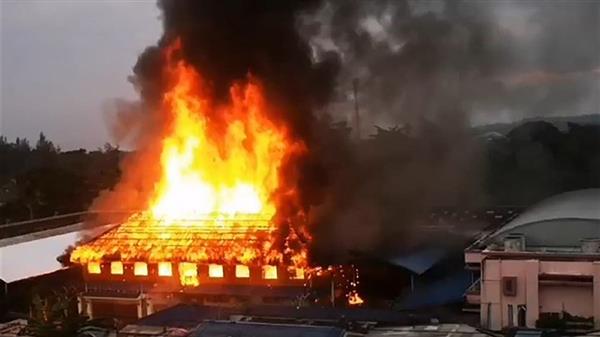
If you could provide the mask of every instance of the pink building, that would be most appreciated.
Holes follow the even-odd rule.
[[[589,320],[590,326],[600,330],[600,189],[587,189],[559,195],[546,200],[517,217],[500,228],[485,234],[465,251],[465,260],[468,269],[472,270],[477,280],[466,293],[467,305],[479,311],[481,326],[493,330],[516,326],[535,327],[538,320],[551,317],[560,318],[575,316]]]

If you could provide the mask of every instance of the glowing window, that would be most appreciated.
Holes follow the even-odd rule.
[[[250,276],[249,267],[245,265],[236,265],[235,272],[236,277],[239,278],[249,278]]]
[[[303,279],[305,278],[304,273],[304,269],[302,268],[295,268],[293,273],[290,276],[291,279]]]
[[[124,271],[123,265],[121,261],[113,261],[110,266],[111,270],[111,274],[116,275],[123,275]]]
[[[223,267],[222,265],[214,264],[210,264],[209,267],[209,277],[214,278],[223,278],[224,273],[223,272]]]
[[[89,262],[87,265],[87,269],[89,274],[101,274],[101,270],[100,263],[98,262]]]
[[[183,263],[179,263],[179,267],[180,281],[182,285],[187,286],[195,286],[199,285],[197,274],[197,267],[195,263],[185,262],[181,262]]]
[[[263,274],[263,278],[269,280],[277,279],[277,267],[272,265],[266,265],[262,267]]]
[[[169,262],[159,262],[158,265],[158,275],[161,276],[172,276],[172,264]]]
[[[134,275],[139,276],[147,276],[148,274],[148,268],[147,263],[143,262],[135,262],[134,265]]]

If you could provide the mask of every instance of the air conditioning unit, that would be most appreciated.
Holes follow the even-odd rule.
[[[516,252],[525,251],[526,247],[525,240],[525,236],[522,234],[513,233],[515,234],[510,234],[505,237],[504,240],[504,250],[508,252]]]

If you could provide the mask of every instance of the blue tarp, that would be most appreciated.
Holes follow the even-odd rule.
[[[471,276],[469,271],[465,270],[460,270],[440,280],[419,288],[405,297],[398,301],[394,307],[399,310],[410,310],[454,303],[458,302],[463,300],[464,293],[471,283]]]
[[[448,252],[444,249],[435,247],[429,247],[431,248],[426,248],[406,254],[394,257],[386,260],[393,265],[405,268],[418,275],[420,275],[424,273],[443,259],[448,256]]]

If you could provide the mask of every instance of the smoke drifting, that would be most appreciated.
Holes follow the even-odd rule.
[[[369,133],[372,124],[389,125],[412,123],[424,116],[436,120],[450,106],[459,105],[467,122],[477,123],[513,120],[531,116],[583,114],[596,113],[600,104],[598,80],[600,64],[600,4],[593,1],[426,1],[392,1],[383,0],[374,2],[354,1],[328,1],[315,16],[309,17],[303,31],[311,38],[317,51],[336,51],[341,55],[343,66],[340,74],[337,100],[340,104],[347,101],[353,77],[360,80],[361,101],[366,116],[362,134]],[[346,110],[333,108],[335,116],[346,118],[351,114]]]
[[[309,18],[305,31],[315,42],[316,53],[335,50],[343,61],[337,94],[339,104],[330,110],[334,116],[345,118],[351,105],[344,105],[353,78],[358,78],[363,121],[361,135],[372,133],[372,124],[403,126],[388,130],[380,129],[371,140],[351,148],[348,163],[337,166],[329,197],[317,214],[317,222],[325,224],[316,228],[315,243],[318,253],[334,259],[348,250],[379,251],[409,249],[424,242],[415,236],[419,220],[432,206],[451,205],[473,205],[478,198],[479,164],[478,149],[469,131],[469,104],[483,94],[473,90],[482,82],[494,77],[510,59],[503,45],[504,37],[497,31],[488,13],[474,5],[462,6],[455,2],[422,3],[403,1],[331,1],[324,4],[317,17]]]
[[[307,155],[290,161],[284,171],[299,180],[301,207],[308,210],[317,254],[343,255],[348,250],[392,246],[408,242],[419,214],[435,205],[474,204],[480,202],[478,191],[480,164],[478,149],[469,131],[470,123],[520,118],[526,116],[562,113],[596,113],[599,109],[600,3],[591,1],[488,1],[407,1],[401,0],[277,1],[217,0],[187,1],[159,1],[165,32],[156,45],[147,48],[137,61],[131,81],[140,91],[142,102],[119,110],[118,135],[122,139],[134,137],[137,147],[159,149],[154,136],[148,138],[163,121],[149,112],[160,100],[166,84],[161,71],[164,61],[161,50],[176,38],[182,41],[182,57],[208,79],[217,97],[226,101],[230,85],[252,74],[260,80],[273,107],[273,119],[285,124],[309,149]],[[372,133],[372,125],[402,126],[392,130],[380,130],[375,138],[357,143],[351,142],[344,127],[331,127],[332,121],[350,120],[352,115],[351,84],[358,78],[362,136]],[[139,180],[138,172],[124,168],[124,178],[115,191],[129,195],[127,207],[133,208],[151,187]],[[151,150],[139,154],[152,156]],[[143,168],[152,172],[158,168]]]
[[[372,125],[403,126],[392,131],[379,131],[373,139],[356,148],[350,156],[352,165],[338,165],[329,204],[334,210],[324,207],[322,221],[330,225],[317,228],[329,234],[315,236],[322,251],[331,251],[332,242],[342,252],[352,249],[397,248],[419,244],[414,229],[422,213],[433,206],[468,205],[472,207],[486,203],[479,190],[483,180],[479,146],[470,132],[470,124],[500,121],[514,121],[525,117],[564,114],[600,113],[600,57],[600,4],[592,1],[567,2],[513,1],[492,2],[472,1],[350,1],[326,1],[316,15],[306,18],[302,31],[312,41],[317,58],[320,52],[337,52],[342,60],[335,100],[328,110],[337,119],[352,121],[351,82],[358,78],[361,109],[361,135],[373,134]]]

